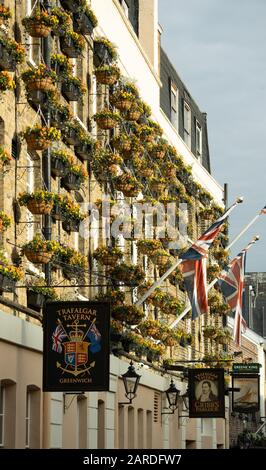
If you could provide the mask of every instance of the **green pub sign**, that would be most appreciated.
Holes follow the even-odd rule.
[[[236,373],[259,373],[259,370],[261,366],[259,363],[251,363],[247,364],[239,363],[235,363],[237,364],[233,364],[233,372]]]

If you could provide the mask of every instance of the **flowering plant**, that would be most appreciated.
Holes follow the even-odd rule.
[[[116,266],[111,272],[111,277],[118,280],[122,281],[122,282],[131,284],[132,282],[136,286],[142,283],[145,278],[145,273],[141,267],[140,266],[136,266],[131,264],[121,263]]]
[[[28,202],[32,200],[33,199],[37,201],[50,202],[54,201],[54,193],[42,190],[38,190],[33,193],[31,193],[25,192],[19,195],[18,200],[19,204],[22,206],[27,206]]]
[[[47,241],[41,238],[41,236],[37,234],[34,237],[31,241],[26,243],[22,247],[23,253],[25,250],[29,250],[35,252],[54,252],[57,246],[58,246],[57,242],[51,241]]]
[[[82,165],[76,164],[73,163],[73,159],[68,169],[70,173],[72,173],[79,177],[80,178],[83,183],[88,176],[88,172],[87,171]]]
[[[110,303],[114,305],[118,305],[123,303],[125,299],[125,293],[117,289],[109,289],[105,292],[107,293],[102,293],[96,296],[96,300],[101,301],[110,301]]]
[[[104,247],[100,247],[95,250],[93,254],[93,256],[97,261],[102,262],[106,256],[112,257],[118,260],[119,258],[120,260],[123,256],[123,253],[119,248],[115,247],[110,247],[106,246]]]
[[[4,229],[8,229],[6,228],[10,227],[11,223],[11,218],[8,216],[2,211],[0,211],[0,231],[3,226]]]
[[[0,164],[7,165],[12,161],[12,158],[8,151],[4,149],[4,148],[0,146]]]
[[[6,71],[1,71],[0,74],[0,91],[2,91],[11,90],[15,88],[15,82],[12,77],[11,74]]]
[[[69,86],[73,86],[78,91],[80,96],[86,93],[86,87],[78,77],[71,75],[65,75],[64,79],[64,83],[65,83]]]
[[[52,16],[56,17],[57,21],[57,24],[53,26],[53,30],[55,34],[60,35],[64,34],[71,26],[71,18],[69,14],[64,10],[62,8],[54,7],[56,8],[52,8],[51,12]]]
[[[65,55],[56,53],[51,55],[51,67],[55,70],[57,66],[60,67],[60,77],[57,78],[60,78],[66,76],[64,75],[69,75],[73,73],[73,66],[70,61]]]
[[[2,260],[2,258],[1,257],[0,264],[0,274],[14,281],[18,281],[21,280],[24,274],[22,270],[19,268],[15,266],[11,265],[8,264],[6,260]]]
[[[70,165],[72,158],[73,158],[71,154],[63,150],[57,150],[51,152],[51,159],[57,159],[61,161],[65,164],[68,165],[68,164]]]
[[[28,126],[24,132],[22,133],[22,137],[25,138],[30,135],[34,135],[39,138],[52,141],[56,141],[60,140],[61,136],[61,134],[59,130],[58,130],[54,127],[42,127],[41,125],[37,124],[33,127]]]
[[[81,213],[79,205],[75,203],[74,202],[69,196],[64,196],[66,197],[62,197],[59,201],[59,203],[62,213],[62,215],[67,219],[69,218],[74,219],[77,221],[83,221],[86,216],[86,214]]]
[[[20,63],[24,61],[25,57],[25,49],[22,45],[22,44],[16,42],[15,40],[0,36],[0,44],[1,44],[5,47],[7,51],[15,61],[16,63]]]
[[[46,26],[52,28],[56,26],[59,22],[58,18],[54,15],[48,15],[50,14],[46,11],[40,9],[40,8],[36,8],[34,12],[29,16],[27,16],[21,20],[24,27],[25,27],[27,31],[31,26],[35,25],[36,23],[45,25]]]
[[[64,40],[67,41],[69,40],[73,42],[73,46],[78,50],[81,52],[84,50],[85,46],[85,40],[82,35],[81,35],[77,33],[72,30],[67,30],[64,36]]]
[[[103,65],[101,66],[100,66],[95,69],[95,73],[96,75],[102,72],[103,72],[107,75],[113,76],[111,75],[116,75],[117,79],[120,77],[120,70],[118,66],[116,65]]]
[[[54,258],[57,262],[62,263],[62,266],[67,265],[75,267],[81,270],[82,269],[83,270],[87,265],[87,259],[83,255],[72,248],[66,246],[58,245],[55,250],[54,253]]]
[[[139,252],[145,254],[150,255],[154,253],[154,251],[159,249],[162,248],[162,244],[159,240],[151,239],[143,239],[145,240],[141,240],[137,241],[137,245]]]
[[[114,60],[117,58],[117,53],[116,48],[112,42],[111,42],[107,39],[103,37],[98,37],[94,39],[94,42],[97,44],[103,44],[107,49],[113,61]]]
[[[21,76],[23,81],[25,82],[32,81],[39,79],[50,78],[54,84],[58,79],[58,78],[55,72],[49,68],[44,64],[41,63],[36,69],[32,67],[23,72]]]
[[[56,291],[53,287],[47,287],[47,285],[44,279],[43,278],[38,276],[36,277],[31,276],[27,281],[28,290],[37,293],[44,295],[47,298],[51,300],[57,300],[58,298]]]
[[[120,114],[116,112],[110,111],[109,109],[105,109],[100,112],[95,114],[93,117],[93,118],[95,121],[106,118],[109,118],[118,122],[122,121],[121,120]]]
[[[12,15],[10,11],[10,8],[3,5],[0,5],[0,18],[4,18],[2,19],[6,20],[12,17]]]

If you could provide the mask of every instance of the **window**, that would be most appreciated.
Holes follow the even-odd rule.
[[[129,18],[129,7],[126,1],[124,0],[120,0],[120,3],[122,7],[127,18]]]
[[[196,123],[196,154],[201,160],[202,154],[202,128],[199,122],[197,120]]]
[[[28,35],[26,37],[26,43],[28,46],[27,51],[28,49],[28,57],[29,61],[33,64],[39,64],[41,61],[41,38],[35,38]],[[34,9],[36,8],[37,4],[36,0],[27,0],[26,13],[27,16],[30,16]]]
[[[30,155],[27,155],[27,184],[26,188],[28,193],[32,193],[34,190],[34,162],[31,158]],[[30,211],[28,209],[27,214],[27,239],[28,241],[32,240],[32,239],[34,235],[34,217]]]
[[[5,406],[5,391],[4,387],[1,383],[1,380],[0,382],[0,448],[3,447],[4,447],[4,424]]]
[[[184,140],[188,147],[190,148],[191,146],[191,111],[189,106],[185,101],[184,103]]]
[[[176,129],[178,130],[178,90],[176,84],[173,82],[171,82],[171,122]]]
[[[26,414],[25,418],[26,432],[25,437],[26,435],[25,442],[25,448],[29,448],[30,446],[30,422],[31,418],[30,415],[31,411],[30,402],[31,394],[29,390],[27,390],[26,399]]]

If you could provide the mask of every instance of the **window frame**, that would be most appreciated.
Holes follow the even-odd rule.
[[[184,140],[186,144],[190,149],[191,147],[191,109],[188,103],[184,100],[184,105],[183,109],[184,117]]]
[[[170,117],[172,125],[178,130],[178,111],[179,91],[176,84],[176,83],[171,80],[170,85]]]
[[[196,119],[195,127],[196,141],[196,154],[197,156],[201,161],[202,157],[202,127],[199,121]],[[198,137],[199,135],[199,139]]]

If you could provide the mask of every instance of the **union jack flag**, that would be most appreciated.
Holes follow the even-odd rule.
[[[233,337],[237,345],[241,345],[241,330],[245,331],[247,326],[242,314],[243,302],[244,278],[245,273],[246,249],[245,249],[237,255],[231,262],[228,266],[228,268],[222,272],[218,281],[222,292],[225,299],[231,307],[231,310],[235,312],[234,328]]]
[[[192,319],[194,319],[200,314],[207,313],[208,309],[207,282],[206,277],[206,260],[209,249],[214,240],[221,230],[224,222],[227,217],[228,211],[215,222],[204,233],[181,257],[184,261],[181,266],[183,274],[185,287],[187,291],[191,303],[192,311]]]
[[[62,352],[62,340],[67,337],[67,336],[62,326],[63,325],[58,325],[52,335],[53,345],[52,344],[52,349],[57,352],[60,353]]]

